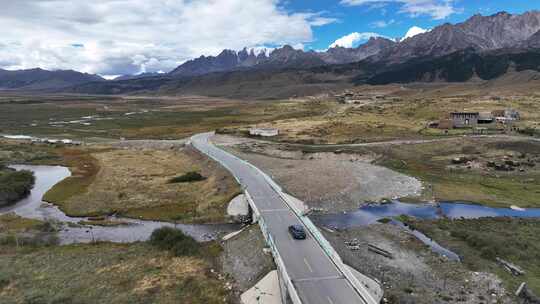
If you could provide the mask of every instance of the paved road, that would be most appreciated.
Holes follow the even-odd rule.
[[[247,189],[260,211],[262,216],[275,243],[278,251],[284,261],[286,269],[292,280],[303,303],[310,304],[348,304],[365,303],[352,286],[343,276],[313,237],[309,235],[306,240],[294,240],[288,232],[287,227],[294,224],[303,225],[298,218],[258,171],[224,151],[214,146],[208,141],[212,133],[198,134],[191,139],[194,147],[225,164]]]

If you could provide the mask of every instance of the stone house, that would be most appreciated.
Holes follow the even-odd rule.
[[[454,128],[465,128],[476,127],[478,124],[479,117],[480,113],[478,112],[452,112],[450,115],[453,125]]]

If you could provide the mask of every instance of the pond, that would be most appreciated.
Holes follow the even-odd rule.
[[[44,194],[55,185],[71,175],[68,168],[60,166],[46,166],[12,165],[11,168],[18,170],[28,170],[34,172],[36,179],[35,184],[29,196],[13,205],[0,209],[0,214],[13,213],[25,218],[56,221],[64,223],[58,235],[62,244],[73,243],[85,243],[95,241],[128,242],[143,241],[148,239],[153,230],[164,226],[175,227],[199,241],[214,240],[219,234],[232,232],[241,228],[238,224],[232,224],[206,225],[202,224],[198,225],[176,224],[166,222],[138,220],[134,219],[110,217],[109,219],[128,223],[128,225],[110,227],[87,225],[80,225],[79,223],[88,219],[81,217],[70,217],[65,214],[57,207],[42,200]]]

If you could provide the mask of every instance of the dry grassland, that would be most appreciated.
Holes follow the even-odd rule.
[[[70,216],[94,216],[114,214],[136,218],[188,222],[224,222],[227,203],[241,190],[229,173],[190,148],[184,148],[180,150],[126,149],[104,149],[85,154],[80,150],[79,166],[74,167],[73,177],[67,179],[53,188],[46,196],[47,201],[57,204]],[[168,183],[171,178],[192,171],[199,172],[208,179],[203,181],[184,183]],[[89,162],[84,160],[94,160]]]

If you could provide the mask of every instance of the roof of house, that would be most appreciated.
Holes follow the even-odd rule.
[[[478,115],[481,113],[477,112],[451,112],[451,115]]]
[[[493,116],[491,112],[480,112],[479,115],[479,119],[490,120],[494,119],[493,118]]]

